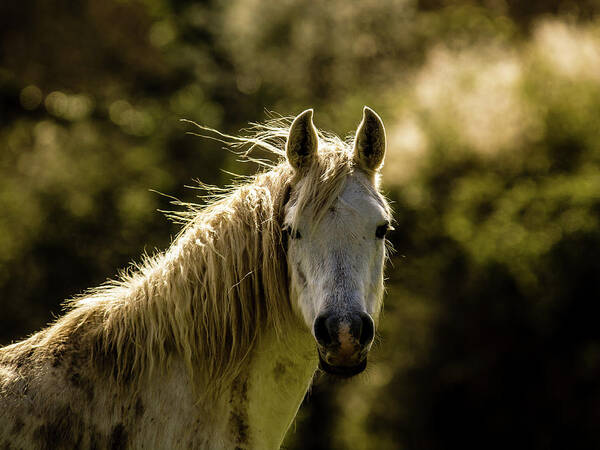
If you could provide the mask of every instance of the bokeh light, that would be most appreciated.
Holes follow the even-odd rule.
[[[388,148],[382,181],[395,213],[384,315],[367,374],[337,386],[318,376],[286,438],[285,449],[365,449],[512,448],[599,448],[600,356],[599,306],[600,276],[600,5],[596,0],[554,1],[331,0],[326,2],[237,0],[225,2],[89,0],[76,7],[65,1],[26,0],[0,3],[0,343],[5,344],[30,334],[61,313],[60,302],[108,279],[143,253],[166,248],[179,229],[156,210],[172,210],[171,197],[195,201],[194,179],[222,186],[232,181],[231,172],[246,174],[255,170],[215,144],[189,135],[185,118],[235,135],[250,122],[266,120],[270,111],[289,116],[313,106],[317,126],[344,136],[354,132],[365,103],[379,112],[387,126]]]

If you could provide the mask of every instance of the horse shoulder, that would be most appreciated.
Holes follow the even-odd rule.
[[[47,329],[26,340],[0,350],[0,443],[7,442],[14,448],[60,449],[65,448],[124,448],[127,438],[124,424],[114,421],[114,407],[110,409],[111,396],[116,397],[114,388],[101,376],[91,358],[92,353],[80,336],[67,333],[59,339],[51,339],[52,329]]]

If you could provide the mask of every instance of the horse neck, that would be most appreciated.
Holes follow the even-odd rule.
[[[262,330],[257,335],[255,343],[248,349],[247,355],[232,377],[220,376],[222,384],[216,393],[219,398],[209,395],[204,398],[210,407],[203,414],[228,411],[227,427],[223,441],[233,443],[240,448],[279,448],[287,430],[294,418],[311,382],[317,366],[317,359],[312,335],[301,319],[290,313],[280,325],[284,330],[277,329],[270,321],[255,324]],[[187,259],[196,260],[194,252],[204,251],[204,247],[196,244],[197,240],[192,229],[188,237],[184,235],[179,244],[180,248],[170,258],[174,266],[180,265],[176,254],[187,254]],[[199,392],[209,393],[215,389],[215,377],[204,377],[195,381],[201,383],[196,387]],[[214,408],[213,399],[225,406],[221,408]]]
[[[236,371],[214,377],[201,374],[193,380],[194,397],[199,394],[198,403],[200,415],[207,417],[213,415],[226,417],[223,436],[215,436],[216,440],[229,443],[240,448],[279,448],[287,430],[292,422],[307,391],[317,366],[317,361],[313,338],[308,329],[298,318],[292,318],[283,322],[284,329],[282,333],[268,323],[262,324],[263,328]],[[197,245],[193,230],[184,235],[175,249],[165,255],[170,267],[168,272],[171,279],[163,285],[172,287],[167,292],[157,291],[156,295],[161,298],[168,293],[187,288],[178,284],[189,282],[189,274],[182,268],[185,263],[179,259],[189,261],[198,259],[195,253],[203,251],[203,247]],[[184,369],[184,364],[174,364],[175,372]],[[185,377],[184,372],[170,376]],[[153,284],[151,277],[146,283]],[[140,289],[147,290],[142,283]],[[218,416],[213,421],[220,421]]]

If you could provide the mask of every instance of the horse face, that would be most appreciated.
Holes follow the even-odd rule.
[[[385,235],[390,225],[390,217],[385,202],[373,184],[372,171],[380,167],[384,150],[378,149],[380,157],[375,157],[360,147],[361,143],[385,142],[384,136],[364,136],[365,123],[371,118],[364,119],[358,132],[355,147],[355,162],[358,170],[353,171],[346,179],[343,189],[321,220],[314,222],[315,212],[309,208],[299,212],[295,200],[308,180],[300,178],[293,191],[286,209],[286,224],[289,228],[293,222],[296,226],[289,234],[287,253],[292,301],[315,337],[322,370],[345,378],[364,371],[367,361],[367,354],[372,344],[375,330],[375,321],[380,310],[383,291],[383,269],[385,257]],[[316,149],[304,149],[302,158],[309,159]],[[288,142],[293,138],[293,125]],[[312,140],[305,138],[304,142]]]

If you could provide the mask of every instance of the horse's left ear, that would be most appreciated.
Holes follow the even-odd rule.
[[[378,114],[366,105],[363,110],[363,117],[356,134],[354,148],[354,161],[360,167],[369,172],[378,170],[382,166],[386,149],[386,142],[385,129],[382,121]]]

